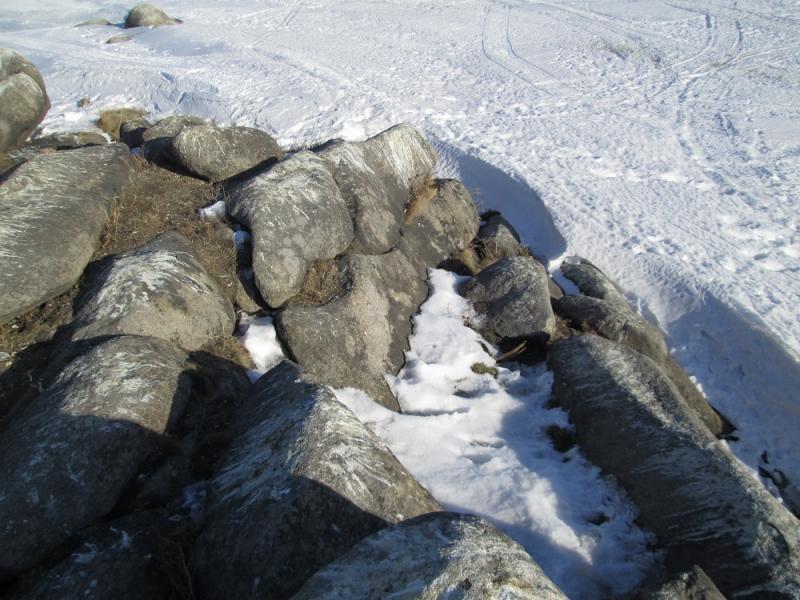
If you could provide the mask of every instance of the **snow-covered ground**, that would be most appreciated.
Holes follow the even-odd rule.
[[[441,152],[440,174],[461,177],[484,208],[500,208],[534,250],[554,268],[565,255],[580,254],[594,261],[630,292],[631,302],[666,331],[677,360],[695,377],[712,402],[740,428],[732,450],[754,470],[764,458],[800,482],[800,209],[800,4],[795,0],[625,0],[541,2],[468,0],[430,1],[227,1],[159,2],[182,25],[134,32],[132,42],[106,45],[105,40],[121,31],[108,27],[72,27],[94,16],[119,22],[133,2],[73,0],[5,0],[0,6],[0,45],[20,50],[43,71],[53,105],[45,123],[48,131],[86,126],[100,108],[126,104],[143,107],[157,116],[189,114],[265,129],[290,149],[336,136],[359,140],[403,120],[423,130]],[[77,103],[86,95],[93,101],[83,109]]]

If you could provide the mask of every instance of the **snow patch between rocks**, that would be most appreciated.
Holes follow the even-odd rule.
[[[273,318],[269,316],[250,316],[242,313],[240,320],[237,335],[251,356],[256,368],[247,371],[251,382],[257,381],[260,377],[285,358],[283,350],[278,340]]]

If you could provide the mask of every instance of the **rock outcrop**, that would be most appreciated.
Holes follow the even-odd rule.
[[[145,27],[155,27],[174,24],[180,22],[179,20],[169,17],[162,9],[150,3],[140,3],[130,10],[125,19],[124,24],[124,28]]]
[[[160,120],[142,133],[141,144],[142,155],[149,161],[159,164],[172,162],[169,150],[172,140],[185,128],[196,126],[206,125],[206,121],[198,117],[184,116],[171,116]]]
[[[4,484],[0,499],[0,571],[13,572],[30,568],[78,531],[109,513],[143,461],[159,448],[159,438],[179,416],[187,399],[189,385],[183,373],[187,356],[168,342],[144,337],[125,336],[101,342],[71,361],[43,393],[7,424],[0,437],[0,477]]]
[[[206,523],[195,545],[192,565],[206,598],[287,597],[320,567],[341,555],[359,541],[387,524],[440,509],[427,492],[414,480],[379,439],[326,389],[305,378],[294,364],[285,361],[260,379],[254,392],[241,408],[232,427],[232,443],[218,466],[218,471],[209,486]]]
[[[22,145],[43,119],[50,107],[50,103],[42,76],[34,65],[20,54],[12,50],[0,48],[0,154]]]
[[[283,158],[283,153],[274,138],[265,132],[247,127],[220,127],[213,125],[202,125],[184,128],[171,142],[170,153],[176,163],[192,173],[213,182],[219,182],[241,174],[249,170]]]
[[[456,598],[467,600],[483,600],[489,598],[504,598],[518,600],[566,600],[565,596],[533,561],[523,548],[485,521],[477,517],[452,513],[439,513],[419,517],[382,530],[366,539],[342,557],[321,569],[293,596],[293,600],[309,600],[323,598],[330,600],[363,600],[388,597],[415,599],[433,599]]]
[[[568,411],[575,426],[579,444],[589,459],[616,479],[640,509],[642,523],[654,532],[668,552],[668,562],[685,567],[699,565],[726,596],[737,598],[777,597],[788,598],[800,595],[800,528],[796,519],[743,468],[704,426],[656,364],[648,358],[624,346],[593,336],[580,336],[557,342],[550,350],[549,364],[555,376],[554,401]]]
[[[232,333],[235,325],[233,307],[217,283],[199,262],[193,253],[189,240],[175,232],[166,232],[140,247],[106,259],[93,272],[86,283],[86,289],[77,302],[78,309],[71,327],[71,337],[75,340],[107,335],[129,334],[150,336],[168,340],[187,350],[196,350],[217,337]]]
[[[6,322],[27,310],[52,298],[70,287],[78,280],[98,245],[102,231],[108,219],[113,200],[127,183],[132,173],[132,162],[126,145],[109,144],[36,156],[16,169],[10,177],[0,184],[0,323]]]

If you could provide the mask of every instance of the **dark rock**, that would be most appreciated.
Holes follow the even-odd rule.
[[[347,265],[352,285],[345,295],[322,306],[289,306],[278,313],[277,326],[279,334],[293,356],[307,372],[323,383],[335,387],[354,387],[363,390],[378,402],[394,410],[399,410],[399,406],[384,378],[385,373],[397,373],[404,363],[411,326],[410,318],[427,296],[427,287],[421,274],[400,251],[377,256],[347,256]]]
[[[131,148],[136,148],[141,146],[144,141],[144,132],[153,126],[148,120],[141,118],[136,118],[122,122],[119,128],[119,137],[121,141]]]
[[[384,529],[364,540],[342,557],[327,565],[310,578],[292,599],[362,600],[382,598],[483,600],[489,598],[544,600],[566,600],[565,596],[542,571],[521,546],[478,517],[451,513],[439,513],[419,517]]]
[[[142,600],[169,600],[172,589],[160,562],[162,539],[151,523],[155,516],[151,513],[143,513],[124,518],[103,526],[85,541],[70,555],[31,583],[24,582],[18,591],[11,594],[8,600],[59,600],[80,598]]]
[[[578,258],[565,261],[560,266],[562,274],[576,285],[584,295],[604,300],[612,304],[630,308],[620,288],[598,268],[586,259]]]
[[[72,340],[86,339],[103,335],[133,334],[150,336],[168,340],[187,350],[196,350],[217,337],[232,333],[235,327],[235,317],[232,305],[218,284],[197,259],[188,240],[176,232],[166,232],[142,246],[106,259],[89,275],[85,290],[76,302],[77,310],[71,329]]]
[[[125,19],[124,28],[145,27],[154,27],[178,23],[179,21],[170,17],[161,9],[150,3],[140,3],[130,10]]]
[[[468,246],[478,230],[479,218],[470,194],[460,182],[452,180],[436,181],[435,195],[421,206],[416,206],[413,214],[407,214],[406,222],[401,231],[401,237],[397,246],[410,260],[424,270],[427,266],[435,266]]]
[[[493,212],[486,217],[485,222],[480,228],[477,234],[477,244],[482,265],[485,267],[490,265],[502,258],[508,258],[529,255],[527,248],[521,244],[519,236],[515,229],[498,212]]]
[[[481,331],[488,340],[494,342],[504,339],[528,338],[546,341],[555,333],[556,321],[550,302],[547,273],[543,266],[531,257],[514,257],[502,259],[485,269],[462,285],[460,293],[474,304],[476,310],[487,318],[481,326]]]
[[[232,425],[232,441],[209,488],[206,522],[193,550],[192,570],[206,598],[286,598],[320,567],[341,555],[356,543],[387,524],[439,509],[438,505],[393,456],[383,443],[325,388],[304,378],[295,364],[284,362],[261,378],[253,395],[244,403]]]
[[[332,142],[325,145],[317,152],[330,168],[353,217],[355,236],[350,253],[379,254],[389,251],[397,242],[403,222],[404,210],[414,194],[421,189],[430,174],[436,159],[433,150],[426,140],[414,129],[401,123],[363,142]]]
[[[700,565],[726,595],[738,598],[774,597],[789,598],[800,595],[800,528],[796,519],[751,476],[687,406],[675,387],[652,360],[626,347],[595,336],[580,336],[557,342],[551,347],[549,364],[555,376],[554,401],[567,409],[576,428],[577,440],[589,459],[619,482],[639,508],[641,523],[656,534],[660,543],[667,551],[667,563],[679,569]]]
[[[183,374],[186,355],[167,342],[151,338],[125,336],[104,341],[71,361],[48,388],[9,422],[0,436],[0,479],[4,484],[0,499],[0,570],[15,572],[35,566],[41,558],[81,530],[108,514],[143,461],[159,449],[161,436],[179,417],[189,392],[189,382]]]
[[[104,145],[108,143],[107,138],[99,132],[93,131],[84,131],[80,132],[70,132],[56,133],[30,140],[25,146],[37,149],[54,149],[58,150],[69,149],[73,149],[88,146]]]
[[[201,125],[183,129],[171,142],[170,153],[173,159],[187,170],[203,178],[213,182],[223,181],[270,161],[277,161],[283,159],[283,153],[274,138],[265,132],[247,127],[218,127],[214,125]]]
[[[631,600],[725,600],[725,598],[710,579],[700,567],[694,565],[691,569],[678,574],[662,584],[649,587],[627,597]]]
[[[347,207],[325,163],[315,154],[303,151],[277,164],[267,171],[229,187],[226,207],[227,213],[253,232],[253,268],[257,285],[265,301],[272,307],[279,307],[301,290],[308,268],[314,260],[333,258],[344,251],[353,239],[353,227]]]
[[[0,154],[22,145],[32,132],[41,122],[51,106],[41,74],[32,63],[13,50],[0,48]]]
[[[0,323],[6,322],[29,309],[50,299],[68,289],[78,280],[98,245],[103,228],[108,219],[113,200],[127,183],[132,173],[132,161],[127,147],[119,143],[39,155],[18,167],[0,186],[0,304]]]
[[[689,407],[694,410],[715,437],[721,437],[730,433],[735,429],[731,423],[714,409],[686,373],[671,356],[667,356],[665,360],[659,365],[675,386]]]
[[[183,129],[194,126],[205,125],[205,121],[201,118],[188,116],[171,116],[160,120],[154,125],[143,132],[141,145],[142,155],[149,161],[157,163],[165,163],[171,160],[169,150],[172,139],[180,133]]]

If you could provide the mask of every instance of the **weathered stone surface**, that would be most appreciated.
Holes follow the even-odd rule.
[[[667,560],[678,568],[702,567],[726,596],[737,598],[775,597],[790,598],[800,594],[800,528],[797,520],[742,467],[689,409],[673,385],[652,360],[622,345],[594,336],[580,336],[557,342],[551,347],[549,364],[555,376],[554,400],[569,411],[571,421],[575,424],[578,442],[590,460],[615,477],[639,508],[641,523],[654,532],[668,552]]]
[[[318,153],[329,166],[353,217],[355,234],[351,253],[378,254],[389,251],[397,242],[403,222],[404,209],[414,193],[419,190],[430,174],[436,159],[435,154],[429,143],[415,129],[403,124],[399,124],[363,142],[334,142],[323,146]]]
[[[84,542],[70,555],[30,584],[24,583],[9,596],[7,600],[60,600],[80,598],[142,600],[168,600],[173,590],[159,561],[164,559],[159,553],[159,540],[149,521],[157,515],[150,513],[143,513],[117,520],[103,527]]]
[[[498,213],[494,212],[487,217],[485,223],[481,225],[477,235],[481,257],[487,266],[500,259],[527,255],[527,249],[522,245],[518,234],[511,224]]]
[[[207,180],[217,182],[233,177],[271,160],[275,161],[283,159],[283,153],[275,140],[268,133],[248,127],[220,127],[213,125],[202,125],[185,128],[171,142],[170,153],[175,161],[189,171]]]
[[[667,356],[665,360],[659,365],[675,386],[689,407],[693,409],[703,422],[717,438],[732,432],[735,428],[726,418],[715,411],[693,381],[671,356]]]
[[[663,584],[642,590],[630,596],[630,600],[725,600],[725,598],[701,568],[695,565],[690,569],[673,577]]]
[[[361,389],[388,408],[399,411],[399,406],[384,378],[385,373],[397,373],[404,363],[404,352],[408,347],[408,337],[411,331],[411,316],[427,296],[427,287],[420,273],[401,252],[396,250],[384,255],[374,256],[353,256],[346,258],[351,279],[350,289],[345,295],[322,306],[289,306],[278,314],[277,325],[279,334],[293,356],[307,372],[323,383],[335,387],[353,387]]]
[[[170,17],[161,9],[150,3],[140,3],[130,10],[125,20],[124,25],[125,28],[143,27],[154,27],[173,24],[179,21]]]
[[[93,18],[88,20],[87,20],[77,24],[76,27],[93,26],[109,26],[113,24],[104,18]]]
[[[236,324],[233,308],[223,291],[194,255],[189,241],[176,232],[166,232],[142,246],[104,260],[90,275],[85,290],[77,300],[78,309],[71,327],[72,340],[86,339],[102,335],[130,334],[151,336],[168,340],[187,350],[197,350],[216,337],[232,333]]]
[[[226,208],[228,214],[251,230],[253,238],[253,268],[257,285],[265,301],[272,307],[280,306],[301,290],[307,270],[314,260],[334,258],[349,246],[353,238],[353,227],[347,207],[330,173],[321,158],[305,150],[277,164],[267,171],[229,187]]]
[[[151,338],[126,336],[105,341],[71,361],[49,387],[10,422],[0,434],[0,478],[3,482],[0,509],[0,571],[17,571],[29,568],[79,530],[102,518],[113,508],[128,482],[143,461],[160,446],[159,438],[180,415],[189,390],[189,384],[183,373],[186,355],[167,342]]]
[[[292,593],[321,566],[341,555],[356,543],[387,524],[439,509],[438,505],[393,456],[383,443],[325,388],[304,378],[295,364],[284,362],[260,379],[252,396],[242,406],[232,425],[233,440],[210,484],[206,508],[207,520],[193,550],[192,568],[206,599],[281,598]]]
[[[121,141],[131,148],[136,148],[142,146],[144,139],[144,133],[153,126],[149,121],[143,118],[134,118],[136,119],[127,120],[121,123],[119,129],[119,137]]]
[[[27,144],[28,147],[39,149],[45,149],[47,148],[60,150],[80,148],[85,146],[104,145],[108,143],[107,138],[99,132],[93,131],[83,131],[79,132],[68,132],[56,133],[40,137],[30,140]]]
[[[619,287],[591,262],[582,258],[565,260],[560,267],[562,274],[576,285],[584,295],[600,299],[619,306],[630,307]]]
[[[4,153],[23,144],[38,124],[42,121],[50,106],[44,82],[39,72],[32,63],[13,50],[0,48],[0,153]]]
[[[565,596],[520,546],[483,519],[474,516],[451,513],[439,513],[423,516],[386,528],[364,540],[342,557],[321,569],[293,596],[293,600],[362,600],[381,598],[484,600],[488,598],[543,600],[566,600]]]
[[[120,144],[110,144],[36,156],[16,169],[0,186],[0,324],[5,322],[66,290],[76,282],[94,253],[107,220],[113,199],[129,180],[133,167],[128,148]]]
[[[453,180],[436,181],[436,191],[434,196],[422,206],[416,208],[413,216],[409,217],[401,232],[401,237],[397,246],[411,261],[423,268],[436,265],[468,246],[476,234],[479,226],[479,218],[470,194],[460,182]]]
[[[169,149],[172,139],[180,133],[183,129],[194,126],[205,125],[205,121],[201,118],[188,116],[171,116],[160,120],[154,125],[143,132],[141,145],[142,155],[149,161],[158,163],[170,161]]]
[[[460,293],[474,304],[476,310],[487,318],[481,328],[482,333],[491,341],[497,341],[502,339],[529,338],[547,341],[554,333],[556,326],[555,317],[550,303],[548,276],[544,267],[531,257],[514,257],[502,259],[485,269],[462,285]]]

